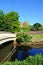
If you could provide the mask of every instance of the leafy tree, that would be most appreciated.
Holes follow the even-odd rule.
[[[29,22],[20,22],[20,26],[22,31],[26,32],[30,31],[30,27]]]
[[[38,28],[40,29],[38,30],[43,31],[43,26]]]
[[[19,22],[19,16],[17,12],[14,12],[12,11],[6,14],[3,13],[3,11],[0,11],[0,31],[4,31],[15,32],[20,31]]]
[[[12,12],[7,13],[5,16],[5,20],[6,28],[10,30],[11,32],[15,32],[19,31],[20,27],[19,29],[19,18],[18,13],[14,12],[10,11]]]
[[[0,20],[4,20],[3,19],[4,14],[2,10],[0,10]]]
[[[5,27],[4,22],[4,14],[2,10],[0,10],[0,30],[3,31]]]
[[[38,31],[40,26],[41,27],[43,26],[39,23],[35,23],[33,26],[33,29],[34,27],[36,31]]]

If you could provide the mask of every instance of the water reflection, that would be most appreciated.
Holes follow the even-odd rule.
[[[40,52],[43,56],[43,48],[40,49],[34,48],[31,49],[26,51],[24,50],[25,51],[20,50],[22,51],[18,51],[17,58],[18,60],[22,60],[26,58],[26,57],[30,55],[33,56],[37,54],[37,53],[40,54]]]
[[[41,53],[43,56],[43,48],[37,49],[39,48],[33,48],[30,50],[28,50],[28,53],[33,56],[38,53],[39,55]]]

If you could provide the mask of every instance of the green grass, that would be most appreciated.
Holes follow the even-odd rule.
[[[33,38],[43,38],[43,33],[42,35],[38,34],[33,34],[35,35],[31,34],[28,35],[32,35]]]
[[[32,35],[32,37],[31,42],[35,42],[33,43],[38,42],[42,42],[43,44],[43,35],[37,34],[36,34]]]
[[[43,35],[36,34],[32,36],[35,38],[43,38]]]

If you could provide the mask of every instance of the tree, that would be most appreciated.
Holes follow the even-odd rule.
[[[30,31],[30,27],[31,28],[29,24],[29,22],[24,22],[22,28],[23,31],[26,32]]]
[[[36,28],[32,27],[31,26],[30,31],[35,31],[35,29]]]
[[[0,11],[0,30],[3,31],[16,32],[20,30],[19,23],[19,16],[17,12],[14,12],[12,11],[6,14],[3,14],[3,11]]]
[[[2,10],[0,10],[0,31],[3,31],[5,29],[4,20],[4,14]]]
[[[40,29],[38,30],[43,31],[43,26],[38,28]]]
[[[19,29],[19,18],[18,13],[14,12],[10,11],[12,12],[10,12],[5,15],[6,25],[11,32],[15,32],[19,31],[20,27]]]
[[[33,26],[33,28],[37,31],[39,31],[39,28],[43,26],[39,23],[35,23]]]

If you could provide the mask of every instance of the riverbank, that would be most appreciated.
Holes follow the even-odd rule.
[[[15,47],[15,45],[18,46],[28,46],[34,48],[43,48],[43,43],[38,42],[34,43],[30,42],[27,43],[23,42],[25,43],[20,43],[20,44],[15,42],[14,45]]]

